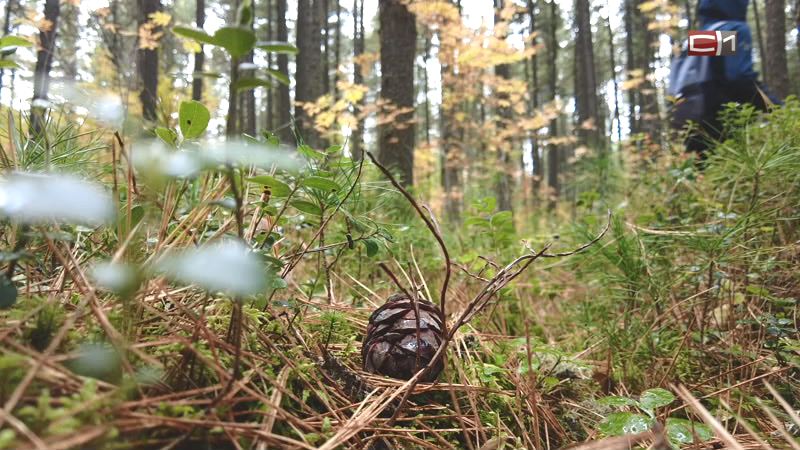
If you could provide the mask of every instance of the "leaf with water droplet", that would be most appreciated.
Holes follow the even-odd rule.
[[[652,416],[655,409],[668,405],[675,400],[675,396],[670,391],[660,388],[654,388],[646,391],[640,396],[639,405],[645,412]]]
[[[181,131],[185,139],[194,139],[199,137],[206,131],[210,118],[210,114],[207,108],[199,102],[193,100],[181,102],[179,112],[179,122]]]
[[[0,215],[22,223],[47,223],[54,222],[95,225],[107,222],[113,218],[115,213],[111,196],[99,185],[63,175],[48,175],[28,173],[16,173],[0,181]]]
[[[228,240],[207,245],[196,249],[188,250],[178,254],[164,257],[157,265],[157,269],[164,273],[173,280],[196,285],[211,292],[226,292],[234,295],[247,296],[263,292],[266,286],[266,273],[264,265],[260,258],[248,247],[237,240]]]
[[[644,415],[627,412],[616,412],[609,415],[599,426],[599,430],[607,436],[615,436],[629,434],[637,434],[649,430],[652,425],[652,420]]]
[[[141,279],[138,269],[135,266],[127,264],[110,262],[96,264],[92,268],[90,274],[95,281],[97,285],[103,289],[110,291],[122,297],[128,297],[134,294],[139,287]]]
[[[686,419],[674,418],[668,418],[666,421],[666,430],[668,439],[677,447],[687,444],[691,444],[695,442],[694,435],[696,434],[700,442],[705,442],[713,438],[713,432],[709,427],[701,423],[691,421]]]
[[[69,361],[67,365],[72,371],[79,375],[111,382],[118,381],[122,375],[121,368],[121,357],[117,351],[108,344],[96,343],[82,344],[78,351],[77,357]]]

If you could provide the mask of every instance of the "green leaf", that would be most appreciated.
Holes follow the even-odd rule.
[[[666,428],[667,436],[671,443],[677,447],[682,445],[695,443],[694,435],[696,434],[701,443],[711,440],[714,436],[712,430],[707,426],[701,423],[693,422],[687,419],[673,418],[666,419]]]
[[[223,27],[216,31],[213,37],[213,43],[226,49],[233,58],[237,59],[245,55],[253,49],[256,39],[254,32],[245,28],[235,27]]]
[[[600,423],[599,430],[607,436],[616,436],[628,434],[635,434],[649,430],[652,425],[652,419],[642,415],[626,412],[617,412],[609,415],[604,422]]]
[[[238,24],[241,26],[249,26],[253,19],[252,7],[250,1],[245,1],[240,5],[239,10],[237,14]]]
[[[343,149],[344,148],[340,145],[331,145],[326,151],[326,153],[331,154],[335,154],[341,152]]]
[[[4,59],[0,59],[0,69],[15,69],[20,68],[19,64],[12,60]]]
[[[174,130],[164,127],[156,127],[155,132],[156,136],[160,138],[162,141],[171,146],[176,146],[178,136]]]
[[[32,47],[33,43],[27,39],[17,36],[5,36],[0,39],[0,49],[6,51],[13,47],[13,48],[20,47]]]
[[[200,137],[206,129],[210,119],[210,114],[207,108],[203,105],[195,100],[181,102],[179,113],[179,122],[181,131],[186,139],[194,139]]]
[[[325,158],[325,154],[321,152],[315,150],[306,144],[303,144],[297,147],[299,153],[304,156],[310,159],[314,159],[319,160]]]
[[[362,241],[365,247],[366,251],[368,257],[373,257],[378,254],[379,250],[379,246],[376,240],[372,239],[366,239]]]
[[[4,274],[0,274],[0,309],[7,309],[12,307],[16,303],[18,295],[18,292],[16,287]]]
[[[272,83],[268,80],[259,78],[251,77],[246,78],[242,78],[238,80],[234,83],[234,88],[237,90],[242,90],[253,89],[259,87],[271,87]]]
[[[295,46],[291,44],[286,42],[272,41],[266,42],[260,42],[257,44],[257,48],[273,53],[284,54],[297,54],[298,50]]]
[[[306,187],[317,189],[328,192],[335,192],[341,190],[341,186],[334,181],[323,177],[312,176],[306,178],[302,180],[302,185]]]
[[[322,215],[322,211],[319,206],[313,203],[307,201],[301,200],[296,200],[290,203],[292,206],[301,212],[313,215],[320,216]]]
[[[635,400],[627,397],[619,396],[608,396],[602,398],[597,401],[598,404],[605,406],[613,407],[618,408],[635,405],[638,403]]]
[[[201,43],[209,44],[214,45],[218,45],[215,40],[214,37],[202,30],[197,28],[180,26],[176,26],[172,29],[175,34],[184,38],[191,39]]]
[[[266,69],[267,73],[271,76],[276,79],[281,83],[285,85],[289,85],[290,83],[289,77],[285,74],[277,70],[271,69]]]
[[[656,409],[670,404],[675,400],[675,396],[670,391],[660,388],[656,388],[645,391],[640,397],[639,402],[640,407],[652,416],[652,412]]]
[[[265,175],[247,178],[247,181],[267,187],[270,189],[270,194],[274,197],[287,197],[291,192],[290,186],[274,177]]]

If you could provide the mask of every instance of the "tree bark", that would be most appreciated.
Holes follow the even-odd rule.
[[[758,44],[761,67],[761,71],[764,79],[768,79],[768,71],[766,53],[766,49],[761,23],[761,17],[758,0],[753,0],[753,5],[756,30],[756,40]]]
[[[65,1],[61,7],[58,27],[59,45],[55,50],[57,54],[59,65],[63,74],[63,80],[70,82],[75,82],[78,77],[78,68],[77,43],[80,38],[80,29],[79,18],[80,10],[79,6]]]
[[[228,95],[228,110],[226,118],[226,137],[232,137],[239,134],[240,120],[240,115],[239,111],[240,103],[240,97],[236,88],[236,85],[239,79],[239,68],[240,58],[231,57],[230,66],[230,75]],[[232,4],[232,20],[238,23],[238,12],[240,4],[240,0],[234,0]]]
[[[651,142],[655,143],[660,142],[660,132],[662,121],[660,117],[660,108],[656,89],[652,79],[653,70],[657,55],[657,33],[650,29],[651,17],[643,13],[640,9],[640,5],[650,0],[637,0],[634,12],[636,19],[635,28],[637,32],[636,43],[641,54],[637,61],[637,68],[644,75],[644,80],[639,89],[639,107],[640,111],[639,120],[640,131],[649,136]]]
[[[140,46],[138,50],[138,68],[141,85],[140,99],[142,106],[142,114],[145,121],[152,122],[157,121],[157,102],[159,69],[158,48],[143,48]],[[138,0],[139,12],[139,25],[140,29],[148,24],[150,14],[154,13],[161,10],[161,4],[160,0]],[[151,31],[155,33],[161,30],[156,27]]]
[[[201,50],[194,55],[194,69],[192,85],[192,99],[198,101],[202,101],[204,82],[203,76],[205,56],[203,47],[201,44]],[[205,21],[205,0],[196,0],[196,27],[199,29],[203,29]]]
[[[637,61],[634,43],[634,14],[633,10],[635,7],[634,0],[625,0],[624,7],[625,45],[625,52],[627,56],[626,63],[626,67],[627,77],[630,78],[635,71],[637,66]],[[639,132],[639,123],[637,119],[637,106],[639,102],[636,89],[628,89],[629,126],[631,135]]]
[[[511,162],[511,142],[505,141],[499,144],[497,148],[497,154],[498,170],[495,181],[495,192],[497,199],[497,206],[499,211],[513,211],[512,198],[512,190],[513,180]],[[500,132],[507,128],[512,116],[510,107],[502,106],[497,109],[497,127]],[[510,80],[511,76],[510,64],[501,64],[494,67],[495,76],[502,80]],[[494,0],[495,14],[495,25],[500,21],[500,12],[504,7],[504,0]],[[507,93],[500,92],[495,94],[498,100],[508,102],[509,98]]]
[[[788,71],[788,65],[786,45],[786,21],[787,19],[785,9],[786,5],[785,0],[766,0],[767,41],[766,58],[767,73],[766,82],[772,93],[780,99],[784,99],[789,95],[790,89],[790,83]]]
[[[531,188],[534,200],[540,188],[544,173],[540,152],[538,139],[536,137],[536,131],[534,131],[531,140],[531,158],[533,167],[532,172],[533,175]],[[539,79],[538,56],[535,54],[530,57],[531,73],[531,83],[529,87],[530,106],[529,113],[533,113],[539,108]],[[536,14],[536,2],[533,0],[527,0],[527,7],[529,19],[529,33],[534,36],[530,44],[535,48],[538,44]]]
[[[398,172],[401,182],[407,186],[413,185],[414,147],[415,130],[413,121],[414,111],[414,63],[416,47],[416,25],[414,17],[401,0],[380,0],[379,5],[380,37],[381,85],[381,97],[392,111],[401,110],[393,123],[381,126],[379,144],[380,148],[379,159],[386,166]]]
[[[272,132],[275,127],[275,113],[274,88],[267,88],[266,90],[265,107],[266,111],[264,123],[265,130]],[[266,16],[266,37],[267,41],[275,40],[273,30],[274,15],[273,2],[270,0],[266,0],[265,2]],[[272,68],[273,66],[273,55],[269,52],[267,55],[267,67]]]
[[[300,138],[307,144],[313,147],[319,147],[321,143],[319,136],[314,126],[314,120],[305,111],[301,103],[314,102],[324,93],[323,84],[323,70],[319,67],[323,57],[321,47],[321,22],[322,0],[298,0],[297,43],[298,50],[296,70],[296,97],[295,118]]]
[[[321,14],[320,18],[322,37],[322,58],[320,62],[322,65],[322,92],[326,94],[331,92],[330,79],[330,28],[329,19],[330,5],[329,0],[321,0]]]
[[[277,116],[280,140],[285,143],[293,141],[291,106],[290,86],[279,84],[277,90],[277,97],[278,111]],[[283,42],[288,42],[288,31],[286,23],[287,5],[287,0],[276,0],[276,26],[277,40]],[[278,71],[288,77],[289,75],[288,55],[280,53],[277,57]]]
[[[354,58],[353,70],[354,74],[354,84],[358,85],[362,85],[364,81],[361,64],[359,62],[359,58],[364,52],[365,45],[364,38],[363,9],[363,0],[354,0],[353,10],[354,22],[354,28],[353,32],[354,36],[353,42]],[[352,131],[351,140],[352,156],[354,160],[359,161],[363,158],[363,147],[364,121],[361,119],[363,99],[354,106],[354,113],[357,118],[356,128]]]
[[[593,147],[600,147],[599,133],[601,122],[600,118],[597,91],[591,22],[591,12],[589,0],[575,0],[575,26],[577,33],[575,46],[576,90],[576,102],[578,122],[578,133],[584,144]]]
[[[550,45],[548,49],[550,75],[549,80],[550,101],[555,102],[557,96],[558,74],[557,64],[558,52],[557,38],[558,16],[558,4],[554,1],[550,1]],[[547,173],[548,185],[550,192],[550,197],[548,203],[548,209],[553,210],[556,206],[560,191],[559,175],[560,167],[559,149],[557,144],[550,142],[548,146],[547,157],[548,170]],[[558,135],[558,119],[554,118],[550,123],[549,130],[551,138],[556,138]]]
[[[341,55],[341,14],[342,8],[339,0],[334,0],[335,4],[336,27],[334,31],[334,52],[333,75],[333,79],[332,90],[336,98],[338,98],[338,91],[339,71],[338,71]]]
[[[16,4],[17,0],[7,0],[5,7],[3,30],[3,36],[9,35],[11,28],[11,21],[12,11]],[[0,98],[2,98],[2,92],[4,85],[4,81],[5,69],[0,69]]]
[[[609,44],[609,50],[611,73],[614,91],[614,120],[616,121],[616,125],[618,142],[622,142],[621,108],[619,96],[620,90],[617,75],[616,64],[616,47],[614,41],[615,37],[611,26],[610,17],[606,21],[606,26],[608,34]],[[613,122],[611,128],[613,133]]]
[[[46,0],[44,6],[44,17],[48,24],[43,24],[39,34],[39,45],[34,75],[34,87],[31,111],[31,117],[30,132],[33,137],[39,137],[45,130],[45,120],[44,115],[47,107],[38,103],[47,102],[50,78],[50,73],[55,47],[56,33],[60,11],[60,0]]]
[[[240,94],[242,110],[241,122],[242,132],[250,136],[256,136],[257,131],[256,126],[256,104],[255,89],[248,89]],[[243,62],[247,63],[247,67],[252,67],[254,60],[254,51],[250,51],[244,58]],[[256,9],[253,6],[252,11],[253,16],[249,25],[251,31],[255,32],[254,26]],[[248,68],[245,72],[245,77],[255,77],[254,69]]]

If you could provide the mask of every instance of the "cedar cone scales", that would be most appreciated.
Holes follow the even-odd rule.
[[[409,379],[419,370],[429,365],[443,340],[443,318],[440,308],[426,300],[417,300],[419,312],[419,345],[417,345],[417,323],[414,302],[404,294],[395,294],[388,298],[386,303],[373,312],[370,317],[366,335],[362,347],[363,369],[371,373],[376,373],[399,379]],[[445,367],[441,357],[435,365],[420,381],[433,382]],[[419,365],[417,366],[417,349],[419,349]]]

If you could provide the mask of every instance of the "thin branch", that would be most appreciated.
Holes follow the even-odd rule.
[[[411,195],[396,179],[387,168],[380,164],[371,152],[365,152],[370,159],[390,181],[395,188],[399,190],[414,208],[434,236],[443,254],[445,261],[445,274],[441,289],[440,300],[440,307],[442,315],[446,318],[446,297],[449,283],[451,276],[451,259],[447,247],[437,226],[432,219],[433,215],[430,217],[424,213],[423,209]],[[446,319],[444,323],[446,333]]]

